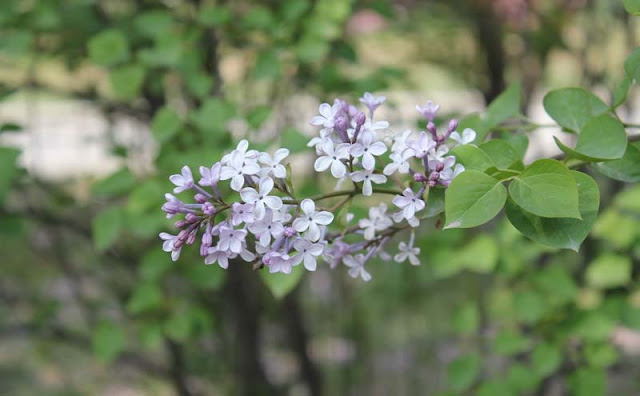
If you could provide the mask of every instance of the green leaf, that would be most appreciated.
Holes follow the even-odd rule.
[[[497,263],[499,255],[498,246],[494,239],[487,235],[483,234],[476,237],[457,252],[457,260],[461,268],[465,268],[471,271],[479,273],[489,273],[494,269]]]
[[[20,151],[16,149],[5,147],[0,147],[0,205],[4,200],[17,173],[16,161],[20,153]]]
[[[589,365],[596,367],[605,368],[615,363],[618,359],[619,355],[615,347],[607,342],[588,343],[584,349],[584,356]]]
[[[520,113],[521,97],[522,96],[520,83],[516,83],[511,85],[490,104],[487,110],[485,123],[489,129],[493,128],[506,120],[519,114]]]
[[[591,262],[587,268],[585,276],[588,284],[593,287],[600,288],[609,288],[627,285],[631,279],[631,261],[629,257],[610,253],[604,253]]]
[[[582,314],[575,322],[573,329],[574,334],[586,341],[591,341],[595,342],[600,341],[606,341],[610,336],[616,325],[616,321],[612,319],[602,312],[596,311],[589,311]]]
[[[532,391],[536,388],[540,380],[538,376],[531,372],[531,369],[523,364],[516,363],[512,364],[507,375],[506,381],[512,391],[519,395]]]
[[[155,281],[157,280],[172,267],[173,263],[171,259],[170,254],[154,247],[148,250],[141,259],[138,269],[141,279],[145,281]]]
[[[522,160],[517,151],[510,144],[505,141],[497,139],[492,139],[480,145],[479,148],[486,153],[496,167],[506,169],[510,167],[518,161]]]
[[[303,152],[308,150],[307,144],[310,139],[304,135],[296,129],[292,128],[287,128],[282,132],[281,137],[281,144],[286,146],[290,151],[292,153],[296,153]],[[290,175],[289,171],[287,175]]]
[[[623,3],[625,8],[627,12],[633,15],[640,15],[640,0],[623,0]]]
[[[92,342],[92,348],[97,358],[104,363],[108,363],[114,360],[126,348],[126,337],[124,331],[121,327],[110,321],[102,320],[93,331]]]
[[[538,271],[534,276],[533,281],[537,288],[539,290],[548,298],[562,304],[572,301],[576,296],[578,292],[578,287],[568,271],[564,266],[551,266]]]
[[[106,178],[95,183],[91,187],[92,193],[98,196],[105,197],[112,197],[121,195],[128,192],[131,189],[138,183],[127,167],[112,174]]]
[[[442,188],[431,188],[427,199],[425,212],[423,212],[423,216],[428,217],[433,217],[438,215],[444,212],[445,202],[445,195],[446,189]]]
[[[136,285],[134,290],[127,303],[127,311],[132,314],[138,314],[147,311],[154,310],[162,306],[163,300],[163,295],[162,291],[156,283],[152,282],[141,282]]]
[[[198,265],[189,265],[186,270],[186,275],[194,285],[201,289],[216,290],[220,288],[225,280],[226,272],[219,268],[205,265],[198,263]]]
[[[110,247],[119,237],[124,223],[124,213],[121,207],[111,207],[96,215],[92,222],[92,233],[95,247],[100,251],[103,251]]]
[[[631,247],[640,231],[637,226],[637,219],[622,213],[615,208],[609,208],[598,218],[593,228],[593,236],[607,242],[617,249],[627,249]]]
[[[254,78],[258,80],[263,79],[276,79],[282,75],[282,69],[278,54],[276,50],[271,49],[258,54],[253,72]]]
[[[214,85],[214,81],[212,77],[205,73],[200,71],[195,72],[188,72],[185,77],[188,90],[194,95],[199,98],[204,98],[210,94]]]
[[[488,381],[483,383],[478,387],[477,392],[474,393],[475,396],[515,396],[515,395],[510,388],[508,383],[500,381]]]
[[[634,144],[628,144],[625,152],[621,159],[599,163],[594,165],[594,168],[604,175],[613,179],[628,183],[636,183],[640,182],[640,149]]]
[[[164,323],[163,327],[166,334],[169,338],[177,342],[183,342],[187,341],[192,333],[194,324],[191,313],[189,309],[176,309],[173,313]]]
[[[510,144],[515,151],[518,158],[521,159],[525,156],[529,143],[529,138],[524,134],[517,134],[506,132],[501,135],[501,139],[505,141]]]
[[[459,163],[461,163],[468,170],[477,170],[484,173],[489,167],[496,166],[489,156],[489,155],[479,148],[473,145],[468,144],[455,147],[450,153],[454,155]]]
[[[580,368],[570,375],[569,381],[570,387],[574,396],[604,396],[606,389],[606,374],[604,370],[595,368]]]
[[[197,17],[197,21],[201,24],[206,27],[214,27],[223,25],[229,23],[232,19],[233,16],[229,7],[222,5],[204,5],[199,11]]]
[[[531,361],[532,367],[536,374],[541,377],[546,377],[554,373],[560,366],[562,362],[562,355],[559,349],[554,345],[547,343],[543,343],[536,346],[531,355]]]
[[[226,123],[233,117],[235,110],[233,106],[226,102],[215,98],[207,99],[199,109],[191,113],[191,119],[200,130],[206,133],[213,133],[223,131],[226,127]]]
[[[514,307],[517,318],[523,322],[528,324],[537,322],[542,316],[545,313],[546,307],[545,299],[538,293],[531,291],[525,291],[523,292],[519,292],[514,295]]]
[[[127,66],[122,66],[115,69],[110,72],[110,81],[115,97],[121,100],[129,100],[138,97],[145,77],[145,68],[139,65],[125,65]]]
[[[529,348],[530,344],[530,340],[526,337],[512,330],[502,330],[496,337],[494,341],[494,349],[497,354],[508,356],[523,352]]]
[[[594,95],[581,88],[565,88],[549,92],[544,98],[543,104],[546,111],[558,124],[572,131],[579,131],[592,117],[604,114],[609,110],[607,105]]]
[[[629,91],[633,83],[633,78],[629,77],[630,76],[625,76],[623,80],[618,84],[614,91],[613,103],[612,108],[615,109],[621,105],[626,101]]]
[[[89,40],[88,45],[89,58],[94,63],[103,66],[113,66],[117,64],[126,62],[130,57],[128,42],[127,38],[122,31],[114,29],[109,29],[101,32],[96,35]]]
[[[514,202],[524,210],[540,217],[561,218],[575,218],[580,219],[578,190],[576,181],[567,167],[558,161],[550,159],[541,159],[528,166],[522,173],[513,180],[509,187],[509,193]]]
[[[477,329],[480,321],[480,315],[479,310],[477,306],[474,302],[468,302],[459,308],[455,313],[453,319],[453,326],[456,332],[463,335],[470,335],[474,333]]]
[[[168,107],[163,107],[156,112],[152,120],[151,129],[154,136],[160,144],[167,142],[179,131],[182,126],[182,122],[176,111]]]
[[[136,16],[134,23],[136,30],[141,34],[149,38],[154,38],[165,35],[170,34],[174,27],[174,20],[172,15],[165,9],[157,9],[155,10],[147,11]]]
[[[601,116],[595,117],[588,121],[586,125],[581,129],[575,149],[572,149],[563,144],[556,136],[554,138],[560,149],[564,152],[574,157],[589,161],[597,161],[619,159],[624,155],[627,145],[627,135],[623,125],[619,120],[612,116],[606,114]]]
[[[293,267],[292,274],[274,273],[269,273],[268,269],[265,268],[260,271],[261,276],[265,284],[276,299],[281,299],[291,292],[298,284],[302,279],[304,271],[300,266]]]
[[[486,121],[478,114],[469,114],[460,120],[458,126],[458,131],[464,131],[464,129],[469,128],[476,132],[476,138],[474,142],[476,144],[482,143],[485,139],[490,131],[490,130],[486,125]]]
[[[527,237],[537,242],[556,248],[571,249],[577,251],[588,235],[597,218],[599,206],[599,192],[597,184],[591,177],[581,172],[570,171],[577,185],[579,201],[579,212],[582,219],[556,218],[546,218],[537,216],[525,211],[511,200],[508,200],[505,208],[508,219],[519,231]]]
[[[625,72],[628,77],[633,80],[637,83],[640,82],[640,48],[636,48],[626,59],[624,65]]]
[[[469,354],[457,358],[449,364],[447,372],[447,381],[451,389],[458,392],[462,392],[470,388],[474,383],[479,373],[480,367],[480,357],[476,354]]]
[[[252,128],[257,129],[259,128],[268,120],[272,113],[272,108],[268,106],[259,106],[252,109],[247,115],[247,121]]]
[[[470,170],[462,173],[455,178],[445,193],[445,213],[447,222],[445,228],[468,228],[478,226],[487,222],[496,216],[502,208],[506,200],[507,194],[506,188],[497,180],[483,173],[474,170]]]

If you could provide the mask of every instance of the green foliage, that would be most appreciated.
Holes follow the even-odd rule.
[[[132,64],[119,67],[111,71],[110,76],[110,81],[116,98],[122,100],[131,100],[138,97],[145,78],[145,68],[139,65]]]
[[[158,143],[162,144],[170,140],[176,135],[182,126],[182,121],[176,111],[168,107],[164,107],[155,113],[155,114],[151,124],[151,129],[155,138]]]
[[[606,113],[609,109],[607,105],[594,95],[581,88],[565,88],[549,92],[544,98],[543,104],[546,111],[558,124],[567,129],[575,132],[581,130],[589,121],[593,117]]]
[[[573,157],[589,161],[598,161],[618,159],[624,155],[627,147],[627,135],[623,125],[615,118],[609,115],[604,115],[591,118],[581,130],[578,139],[575,149],[571,149],[565,145],[556,137],[555,140],[561,150]]]
[[[113,66],[125,62],[130,59],[130,54],[128,41],[126,36],[122,31],[115,29],[108,29],[97,34],[88,41],[88,51],[90,60],[97,65],[106,66]]]
[[[97,358],[106,363],[113,361],[126,347],[126,336],[122,327],[113,322],[109,321],[103,320],[97,326],[93,333],[92,344],[93,350]]]
[[[447,378],[451,389],[457,392],[465,391],[473,385],[480,371],[480,360],[478,354],[470,354],[464,356],[458,357],[449,364],[447,372],[448,373]]]
[[[0,203],[3,202],[11,184],[17,173],[16,161],[21,151],[12,148],[0,147]]]
[[[597,258],[589,264],[586,273],[586,279],[588,284],[594,287],[601,288],[607,288],[625,286],[631,279],[631,261],[628,257],[607,253]]]
[[[636,0],[623,0],[623,2],[624,6],[628,13],[632,14],[633,15],[640,15],[640,1]]]
[[[449,187],[446,193],[445,204],[445,212],[447,221],[446,228],[466,228],[473,227],[484,224],[497,215],[502,208],[506,200],[507,194],[506,188],[496,179],[478,171],[469,170],[456,177]]]
[[[96,215],[92,222],[92,226],[94,245],[99,251],[103,251],[109,248],[118,238],[123,229],[124,219],[124,213],[122,209],[118,207],[111,207]]]

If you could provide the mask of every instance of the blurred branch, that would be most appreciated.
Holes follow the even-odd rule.
[[[190,396],[194,394],[189,389],[185,372],[185,360],[182,346],[174,341],[167,339],[164,341],[170,357],[170,367],[169,372],[176,391],[179,396]]]

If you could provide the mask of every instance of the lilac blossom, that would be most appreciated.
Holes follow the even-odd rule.
[[[367,132],[361,134],[359,141],[350,146],[350,154],[355,157],[358,158],[362,157],[362,166],[367,170],[373,170],[375,167],[375,156],[379,156],[383,154],[388,150],[385,144],[379,141],[374,141],[374,136],[372,132],[367,131]]]
[[[178,237],[164,232],[159,234],[159,236],[163,241],[163,251],[167,252],[171,252],[171,257],[173,261],[177,261],[181,253],[182,245],[177,248],[175,247],[175,243]]]
[[[367,240],[371,240],[375,239],[375,233],[378,231],[382,231],[392,226],[393,223],[390,217],[386,215],[387,208],[386,204],[382,203],[380,205],[369,208],[369,218],[360,219],[358,223],[359,227],[364,230],[364,238]]]
[[[456,131],[454,131],[448,136],[458,144],[456,145],[463,145],[472,143],[476,138],[476,133],[473,129],[467,128],[465,128],[462,133],[462,135],[461,135]]]
[[[333,220],[334,217],[332,213],[325,211],[316,211],[315,203],[310,199],[306,199],[301,202],[300,207],[303,213],[300,217],[296,218],[293,223],[293,228],[299,232],[307,232],[306,236],[310,240],[315,242],[319,240],[321,235],[320,227],[329,225]]]
[[[220,180],[226,180],[231,179],[231,188],[235,191],[240,191],[244,185],[246,175],[255,175],[260,171],[260,167],[255,160],[245,157],[245,154],[239,151],[235,151],[230,157],[227,165],[222,167],[220,175]]]
[[[294,249],[299,253],[295,257],[299,262],[303,262],[305,268],[310,271],[315,271],[317,266],[317,258],[323,254],[324,248],[323,244],[317,243],[312,243],[311,241],[304,239],[297,239],[293,244]]]
[[[411,188],[406,188],[401,195],[396,195],[393,200],[394,205],[403,210],[402,211],[403,217],[408,220],[414,216],[416,212],[420,211],[426,207],[425,203],[420,197],[415,194]]]
[[[265,214],[265,207],[277,210],[282,206],[282,200],[280,197],[269,195],[269,193],[273,190],[274,184],[273,180],[269,178],[265,178],[259,181],[258,190],[250,187],[243,188],[240,192],[241,197],[244,202],[255,205],[254,210],[255,216],[258,220],[263,218]]]
[[[242,204],[238,202],[234,202],[232,205],[232,214],[231,223],[233,226],[237,226],[244,222],[247,224],[255,222],[255,217],[253,213],[254,209],[254,204]]]
[[[174,194],[178,194],[186,190],[190,189],[194,186],[194,182],[191,170],[188,166],[184,165],[182,169],[180,174],[175,174],[170,176],[170,181],[176,186],[173,190]]]
[[[255,235],[259,240],[260,244],[266,246],[270,244],[272,236],[277,239],[284,234],[284,227],[282,223],[274,219],[274,211],[267,209],[265,216],[260,220],[253,223],[248,226],[249,231]]]
[[[371,196],[373,192],[372,182],[376,184],[384,184],[387,180],[386,176],[379,174],[372,173],[369,169],[368,171],[358,171],[350,173],[350,178],[355,182],[363,182],[362,190],[363,196]]]
[[[226,251],[230,251],[232,253],[240,253],[242,250],[242,245],[247,235],[247,231],[244,229],[234,229],[229,226],[225,226],[220,229],[219,241],[217,247],[218,250]]]
[[[213,187],[219,182],[220,178],[220,174],[222,166],[220,162],[216,162],[211,168],[209,168],[202,166],[199,168],[201,176],[202,176],[198,183],[199,185],[203,186],[209,186]]]
[[[334,147],[334,143],[326,138],[322,145],[322,148],[324,155],[317,158],[314,165],[314,169],[319,172],[322,172],[331,167],[331,174],[336,178],[340,178],[344,176],[346,172],[346,167],[342,160],[347,160],[349,157],[349,144],[345,143],[341,143]]]
[[[333,107],[327,103],[324,103],[319,106],[319,111],[320,115],[313,117],[310,123],[315,126],[323,126],[324,128],[331,129],[334,127],[335,122],[335,118],[341,106],[339,103],[334,103]]]
[[[386,96],[379,96],[377,97],[372,94],[368,92],[365,92],[362,98],[358,100],[365,105],[369,109],[370,115],[381,105],[386,101]]]
[[[401,263],[408,259],[411,264],[415,266],[419,265],[420,263],[418,256],[420,253],[420,248],[414,246],[415,235],[412,231],[411,235],[410,240],[408,244],[403,241],[400,242],[398,246],[399,253],[394,256],[394,261]]]
[[[259,157],[259,161],[264,165],[264,169],[268,172],[263,176],[272,175],[277,178],[286,178],[286,170],[285,166],[281,164],[281,161],[285,159],[289,154],[289,150],[285,148],[282,148],[277,150],[274,154],[273,158],[267,153],[262,153]]]
[[[440,105],[436,104],[435,105],[431,100],[427,101],[425,105],[423,106],[416,105],[416,109],[422,114],[425,119],[431,122],[433,121],[440,107]]]
[[[429,134],[423,131],[420,134],[417,140],[408,140],[407,144],[410,150],[412,150],[413,155],[418,158],[422,158],[428,155],[431,150],[436,147],[436,143]]]
[[[363,254],[357,254],[356,256],[348,255],[343,258],[343,263],[350,268],[347,273],[352,277],[355,278],[361,277],[365,282],[371,281],[371,276],[364,267],[364,265],[367,259]]]

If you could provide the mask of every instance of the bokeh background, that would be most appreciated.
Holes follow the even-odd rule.
[[[228,0],[2,0],[0,14],[0,393],[8,395],[462,395],[640,395],[640,260],[640,188],[599,178],[602,195],[600,219],[579,253],[553,250],[525,239],[501,217],[477,230],[439,230],[431,223],[418,234],[422,266],[384,262],[370,264],[371,283],[351,279],[341,267],[272,278],[238,263],[226,271],[204,264],[192,248],[175,264],[162,249],[157,234],[173,227],[159,209],[171,187],[167,177],[184,166],[212,165],[241,138],[248,138],[257,149],[291,148],[296,188],[310,194],[333,186],[313,171],[313,153],[305,147],[314,130],[307,124],[320,103],[339,97],[354,101],[366,91],[387,95],[388,103],[379,113],[397,129],[421,127],[414,106],[430,99],[442,105],[442,121],[455,116],[473,124],[485,107],[512,83],[522,84],[523,113],[542,125],[550,122],[541,105],[542,95],[554,87],[583,86],[608,102],[624,79],[623,62],[640,38],[640,24],[614,0]],[[535,131],[510,127],[513,136],[530,136],[527,160],[554,154],[553,127]],[[618,112],[626,122],[638,121],[636,91]],[[351,208],[363,214],[370,201]]]

